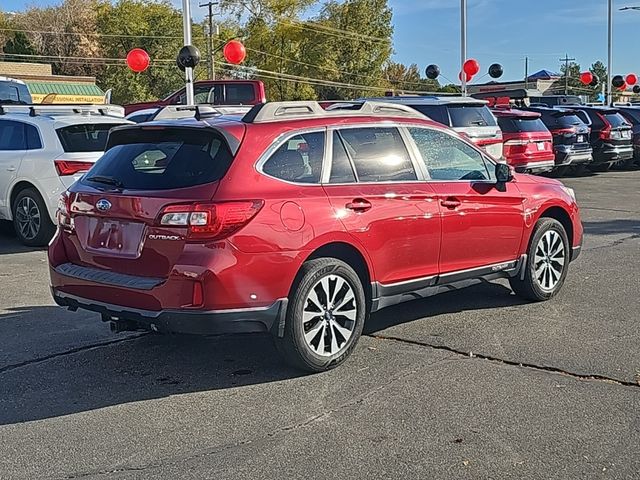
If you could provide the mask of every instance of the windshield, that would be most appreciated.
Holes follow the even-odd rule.
[[[145,190],[160,190],[190,187],[217,181],[225,174],[232,161],[232,156],[225,141],[217,134],[181,129],[166,129],[150,131],[132,129],[118,132],[115,146],[111,147],[85,176],[81,182],[93,185],[106,183],[104,179],[110,179],[112,184],[124,189]]]
[[[468,106],[456,105],[448,108],[451,120],[451,127],[458,127],[491,126],[496,126],[496,121],[489,108],[484,105],[476,105]]]

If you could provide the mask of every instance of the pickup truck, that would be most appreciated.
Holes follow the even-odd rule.
[[[231,105],[254,105],[266,102],[265,88],[263,82],[256,80],[207,80],[203,81],[194,82],[194,98],[196,104]],[[185,104],[186,96],[185,87],[171,94],[164,99],[155,101],[130,104],[124,106],[126,115],[139,110],[170,105],[174,105]]]

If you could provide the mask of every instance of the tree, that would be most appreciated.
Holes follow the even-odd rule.
[[[603,86],[606,86],[607,80],[607,69],[603,62],[598,60],[592,64],[589,70],[598,80],[597,85],[593,89],[594,91],[591,96],[591,100],[597,100],[598,95],[602,92]]]

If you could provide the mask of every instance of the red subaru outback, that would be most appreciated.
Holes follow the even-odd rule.
[[[583,232],[573,191],[555,180],[513,173],[507,165],[495,162],[462,136],[403,105],[365,102],[356,110],[353,105],[325,110],[313,101],[259,104],[243,117],[212,116],[118,127],[111,131],[106,154],[62,197],[58,214],[59,228],[49,250],[52,294],[58,305],[95,311],[117,331],[142,328],[162,332],[212,333],[231,332],[271,332],[280,351],[295,366],[317,372],[341,364],[354,348],[368,314],[391,305],[467,285],[481,278],[508,278],[515,292],[538,302],[553,297],[563,285],[570,262],[580,253]]]

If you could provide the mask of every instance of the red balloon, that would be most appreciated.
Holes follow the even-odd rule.
[[[637,84],[638,80],[637,74],[631,73],[627,75],[625,80],[627,84],[632,86]]]
[[[580,78],[581,82],[585,85],[589,85],[593,80],[593,75],[591,72],[587,71],[582,73],[581,72]]]
[[[472,80],[473,76],[468,73],[465,73],[466,81],[466,83],[468,83]],[[462,83],[462,76],[463,72],[460,72],[458,76],[459,79]]]
[[[480,66],[476,59],[469,59],[465,61],[463,65],[463,69],[468,75],[472,76],[477,74],[480,70]]]
[[[627,90],[628,86],[627,82],[626,81],[623,85],[618,88],[618,90],[622,92]]]
[[[243,44],[239,41],[235,40],[231,40],[224,46],[223,53],[225,59],[230,63],[235,64],[239,64],[243,62],[246,57],[246,50]]]
[[[140,48],[135,48],[128,52],[126,59],[126,62],[129,68],[134,72],[139,73],[147,69],[150,63],[150,58],[147,52]]]

